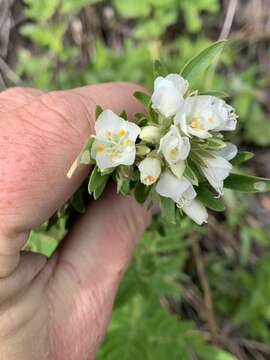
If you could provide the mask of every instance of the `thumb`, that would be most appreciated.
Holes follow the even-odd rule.
[[[54,281],[53,287],[57,289],[58,298],[55,304],[58,324],[63,324],[63,329],[58,329],[67,338],[85,337],[85,343],[92,349],[96,349],[100,339],[104,333],[109,319],[115,294],[120,278],[129,263],[137,240],[151,218],[151,213],[146,208],[139,205],[133,198],[117,195],[114,187],[108,187],[101,199],[91,204],[86,214],[79,220],[63,242],[63,246],[59,251],[56,271],[52,281]],[[72,350],[65,346],[68,352]],[[72,314],[67,318],[66,313]],[[89,326],[92,330],[89,334]]]
[[[73,266],[82,277],[88,277],[93,270],[97,276],[97,272],[115,274],[118,276],[124,271],[130,260],[135,243],[149,222],[151,217],[151,211],[144,206],[139,205],[134,199],[129,196],[124,196],[117,194],[114,186],[108,186],[108,187],[100,200],[91,203],[86,214],[79,219],[66,238],[59,254],[59,265],[62,261],[72,263]]]

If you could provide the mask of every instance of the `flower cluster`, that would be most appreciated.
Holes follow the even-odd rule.
[[[235,110],[222,99],[209,95],[199,95],[195,93],[189,93],[189,84],[184,78],[177,74],[170,74],[165,77],[159,76],[155,79],[153,93],[149,101],[149,107],[151,116],[140,114],[140,120],[137,125],[114,113],[110,110],[103,111],[98,115],[95,126],[95,133],[88,145],[76,160],[69,174],[70,175],[80,163],[95,163],[101,176],[111,174],[116,181],[120,192],[123,184],[128,184],[128,192],[132,193],[138,181],[148,189],[147,194],[154,199],[159,198],[169,199],[180,212],[186,214],[198,224],[206,222],[208,217],[206,208],[197,195],[200,184],[208,183],[214,192],[214,197],[222,196],[224,179],[228,177],[232,168],[230,161],[237,155],[237,147],[229,142],[224,141],[224,136],[222,132],[235,130],[237,121]]]

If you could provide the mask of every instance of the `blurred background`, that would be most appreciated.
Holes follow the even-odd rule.
[[[252,151],[257,155],[245,165],[245,172],[270,178],[270,0],[40,0],[0,0],[0,90],[13,86],[31,86],[47,90],[62,89],[104,81],[125,80],[141,83],[150,89],[153,82],[152,64],[156,58],[165,63],[171,72],[178,72],[186,61],[214,41],[228,37],[229,42],[218,62],[198,77],[197,87],[202,91],[210,89],[229,92],[229,101],[240,115],[238,128],[233,140],[243,150]],[[139,244],[133,262],[120,287],[110,327],[97,356],[97,360],[186,360],[190,359],[225,360],[270,359],[270,196],[266,194],[244,196],[225,191],[227,209],[224,214],[210,214],[209,225],[199,228],[185,218],[180,226],[165,226],[160,217],[156,217]],[[32,232],[28,246],[32,250],[50,254],[65,233],[66,216],[60,210],[58,220],[49,228],[45,225]]]

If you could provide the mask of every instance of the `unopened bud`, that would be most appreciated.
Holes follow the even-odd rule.
[[[144,156],[146,155],[151,151],[150,148],[145,145],[141,144],[137,144],[139,145],[136,145],[136,155],[139,156]]]
[[[150,126],[145,126],[141,131],[139,136],[141,140],[142,140],[149,143],[158,143],[161,137],[161,132],[159,128],[157,126],[149,125]]]
[[[140,173],[140,179],[142,183],[148,186],[151,185],[156,182],[159,177],[161,173],[161,164],[159,159],[147,157],[138,166]]]

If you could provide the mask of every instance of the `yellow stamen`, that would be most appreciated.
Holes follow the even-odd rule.
[[[153,183],[156,179],[156,177],[149,175],[145,177],[144,180],[146,183]]]
[[[120,129],[117,134],[119,138],[120,137],[123,137],[126,133],[127,132],[123,129]]]
[[[208,118],[209,123],[213,123],[213,119],[210,115]]]
[[[95,148],[96,152],[100,153],[104,151],[105,150],[103,146],[98,146]]]
[[[171,148],[169,152],[170,156],[175,156],[177,153],[177,149],[176,148],[172,148],[172,150]]]
[[[107,130],[105,134],[106,134],[107,138],[108,137],[112,136],[112,132],[109,130]]]
[[[127,140],[126,139],[124,143],[126,144],[124,145],[129,145],[133,142],[129,139],[128,139]]]
[[[191,123],[191,127],[194,128],[200,128],[201,122],[198,120],[193,120]]]

